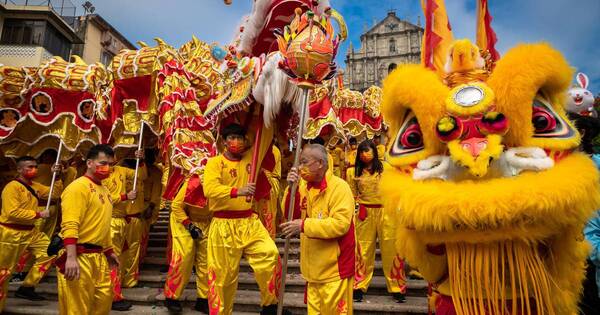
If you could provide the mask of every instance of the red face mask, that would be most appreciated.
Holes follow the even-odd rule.
[[[110,169],[109,165],[97,165],[94,174],[95,177],[100,180],[103,180],[109,177],[110,175]]]
[[[245,145],[243,140],[239,139],[232,139],[230,140],[226,140],[226,146],[228,151],[233,154],[239,154],[243,153],[245,149]]]
[[[31,180],[37,177],[38,171],[38,169],[36,168],[31,168],[29,169],[28,169],[24,172],[23,177],[27,179],[27,180]]]
[[[371,162],[374,158],[374,154],[373,151],[369,150],[370,151],[362,152],[360,154],[360,159],[363,163],[367,163]]]

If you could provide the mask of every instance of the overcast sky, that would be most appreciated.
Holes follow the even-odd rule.
[[[489,0],[491,14],[494,19],[492,24],[498,36],[498,49],[502,53],[519,42],[547,41],[564,53],[569,62],[577,69],[586,73],[591,78],[590,90],[596,94],[600,93],[600,0]],[[95,0],[96,13],[101,15],[132,42],[142,40],[152,44],[153,37],[160,37],[170,44],[177,47],[190,39],[193,33],[202,41],[228,44],[233,37],[242,17],[250,13],[253,0],[233,0],[233,5],[227,6],[220,0]],[[364,29],[373,26],[374,21],[384,18],[388,10],[394,9],[400,18],[416,23],[418,16],[423,16],[420,6],[420,0],[330,0],[332,6],[343,14],[349,27],[350,38],[355,48],[360,46],[359,38]],[[446,0],[449,18],[456,38],[468,37],[473,39],[475,32],[475,0]],[[348,43],[344,43],[339,54],[338,60],[342,68]],[[78,8],[78,13],[82,13],[81,0],[71,0]]]

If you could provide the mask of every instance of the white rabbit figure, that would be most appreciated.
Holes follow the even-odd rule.
[[[576,80],[579,86],[575,86],[568,90],[568,97],[566,107],[567,112],[573,113],[585,116],[599,117],[597,113],[593,108],[594,102],[594,98],[593,93],[588,90],[589,80],[585,74],[580,72],[576,76]]]

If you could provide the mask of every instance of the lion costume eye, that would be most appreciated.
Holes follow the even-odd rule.
[[[538,95],[534,100],[533,104],[532,123],[534,130],[533,138],[545,138],[566,139],[575,138],[577,134],[573,127],[568,124],[566,120],[561,117],[553,108],[551,104],[544,98]]]
[[[406,114],[398,133],[395,138],[393,145],[390,151],[390,156],[400,156],[417,152],[423,150],[424,146],[423,141],[423,135],[416,117],[413,112],[409,110]]]

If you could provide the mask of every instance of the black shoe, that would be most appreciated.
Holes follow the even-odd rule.
[[[194,308],[197,311],[207,314],[209,314],[208,300],[206,299],[201,298],[197,298]]]
[[[397,303],[405,303],[406,301],[405,295],[401,293],[393,293],[392,295],[394,299]]]
[[[364,295],[363,291],[359,290],[354,290],[353,293],[353,301],[356,302],[361,302],[363,301],[363,297]]]
[[[10,280],[10,282],[23,282],[26,277],[27,273],[23,272],[19,272],[21,273],[15,273]]]
[[[164,304],[170,312],[179,313],[183,311],[181,304],[178,300],[166,298]]]
[[[263,306],[263,307],[260,313],[262,315],[276,315],[278,306],[277,304],[271,304],[273,305]],[[283,315],[292,315],[291,311],[288,310],[284,308],[282,312]]]
[[[165,265],[161,267],[159,271],[161,272],[159,273],[168,273],[169,269],[169,265]]]
[[[40,295],[35,292],[35,288],[33,287],[20,286],[16,292],[15,295],[16,297],[26,299],[32,301],[41,301],[46,300],[46,298]]]
[[[132,308],[132,303],[129,302],[124,300],[119,300],[121,301],[114,301],[113,300],[111,309],[115,311],[127,311]]]

